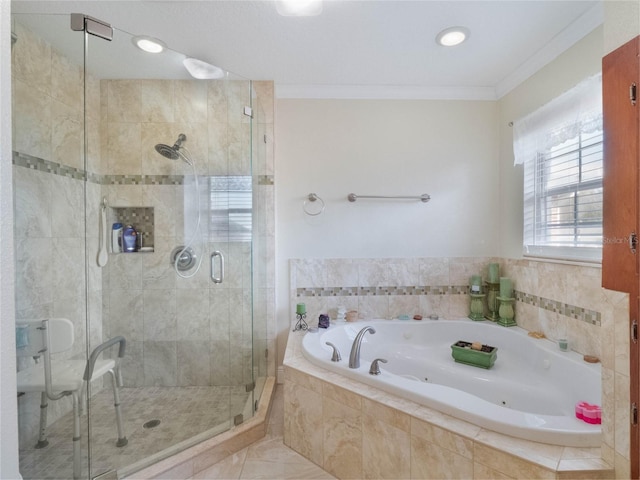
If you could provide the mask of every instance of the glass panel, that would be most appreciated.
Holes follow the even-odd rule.
[[[268,376],[267,361],[267,327],[269,311],[267,300],[269,296],[269,289],[267,273],[267,240],[268,236],[267,219],[269,214],[268,207],[272,202],[270,197],[273,190],[268,162],[267,147],[268,130],[270,126],[264,107],[265,103],[269,104],[272,100],[271,92],[259,87],[254,82],[252,101],[254,116],[252,134],[252,154],[254,187],[253,194],[253,225],[254,231],[252,247],[253,261],[253,317],[254,329],[253,352],[253,367],[256,380],[256,389],[254,393],[254,401],[258,402],[262,394],[265,381]]]
[[[65,318],[64,322],[49,322],[49,330],[63,328],[67,320],[73,327],[69,331],[70,348],[59,352],[51,351],[53,397],[44,402],[48,408],[40,409],[42,385],[27,381],[26,374],[30,369],[42,369],[45,355],[40,355],[37,364],[29,354],[42,332],[28,327],[23,329],[18,346],[18,392],[19,425],[20,471],[24,479],[88,477],[87,448],[88,428],[86,416],[74,416],[72,398],[82,392],[82,373],[87,360],[86,295],[87,279],[84,260],[86,249],[84,198],[88,195],[85,186],[83,105],[83,35],[69,30],[69,15],[16,15],[12,18],[18,39],[12,49],[13,111],[13,175],[15,196],[16,300],[16,320],[20,324],[31,319]],[[64,371],[77,381],[75,393],[53,400],[70,385],[60,386],[60,374]],[[39,440],[40,417],[44,422],[45,432]],[[82,439],[74,443],[74,436]]]

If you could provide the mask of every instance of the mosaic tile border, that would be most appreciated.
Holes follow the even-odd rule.
[[[296,297],[320,297],[343,296],[366,296],[417,295],[446,295],[469,294],[469,286],[378,286],[376,287],[329,287],[307,288],[298,288],[296,292]]]
[[[85,180],[86,174],[84,170],[73,167],[71,167],[29,155],[13,151],[12,160],[13,164],[18,166],[53,174],[67,177],[79,180]]]
[[[79,180],[87,180],[92,183],[102,185],[184,185],[184,175],[103,175],[91,172],[87,173],[82,169],[71,167],[37,157],[15,151],[13,151],[12,160],[14,165],[32,169],[44,172],[68,177]],[[273,175],[257,175],[257,185],[274,186],[275,182]]]
[[[411,295],[469,295],[469,287],[465,285],[450,285],[446,286],[387,286],[365,287],[330,287],[300,288],[296,289],[296,297],[374,296]],[[514,294],[516,301],[556,313],[597,326],[601,326],[601,313],[596,311],[576,306],[515,290]]]
[[[514,293],[516,301],[531,305],[552,312],[556,313],[578,320],[583,321],[589,324],[599,326],[601,325],[601,312],[596,311],[568,304],[559,301],[553,300],[522,292],[516,290]]]

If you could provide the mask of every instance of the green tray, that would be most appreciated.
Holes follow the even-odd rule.
[[[459,341],[451,345],[452,352],[452,356],[456,362],[487,369],[491,368],[494,364],[497,357],[497,347],[482,345],[482,351],[471,349],[471,342]]]

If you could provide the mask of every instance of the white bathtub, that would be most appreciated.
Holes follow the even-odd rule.
[[[519,327],[505,328],[490,322],[474,322],[470,320],[436,320],[408,321],[373,320],[332,325],[329,329],[306,333],[302,343],[304,356],[314,364],[496,432],[543,443],[581,447],[600,447],[601,425],[592,425],[575,418],[575,404],[581,401],[601,405],[601,374],[599,364],[588,364],[575,352],[561,352],[553,342],[531,338]],[[496,364],[489,370],[457,363],[452,359],[450,346],[458,340],[481,342],[498,348]],[[361,346],[360,369],[349,369],[349,354],[356,335],[364,326],[374,326],[376,334],[366,333]],[[369,375],[370,364],[376,358],[385,358],[389,363],[380,363],[381,375]],[[340,362],[331,362],[332,348],[325,344],[332,342],[343,356]]]

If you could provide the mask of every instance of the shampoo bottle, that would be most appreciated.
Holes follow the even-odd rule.
[[[122,223],[114,223],[112,226],[112,236],[111,241],[112,253],[122,253],[122,237],[123,227]]]
[[[123,252],[135,252],[137,245],[137,233],[134,227],[129,225],[124,228],[122,238]]]

